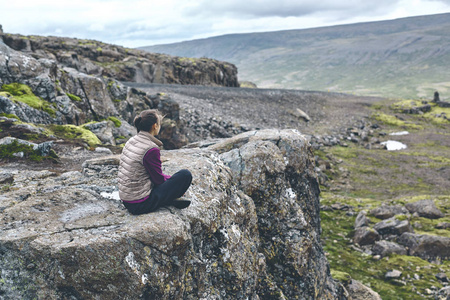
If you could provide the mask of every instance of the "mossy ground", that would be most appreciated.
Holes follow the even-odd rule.
[[[402,114],[396,111],[400,106],[418,104],[422,101],[407,100],[403,102],[396,100],[387,100],[373,105],[372,122],[379,124],[382,132],[389,133],[407,130],[410,134],[403,136],[380,136],[385,140],[397,140],[408,145],[407,149],[399,151],[389,151],[381,149],[367,149],[360,145],[351,144],[347,147],[336,146],[316,151],[316,155],[325,160],[331,157],[340,162],[327,175],[331,178],[329,187],[322,187],[321,204],[330,206],[335,203],[345,204],[352,207],[353,215],[341,210],[321,211],[324,247],[333,273],[340,280],[346,280],[345,273],[367,285],[380,294],[383,299],[416,299],[433,298],[426,292],[435,288],[439,289],[444,286],[435,278],[435,274],[444,272],[450,278],[450,261],[443,261],[439,264],[429,262],[416,257],[397,255],[376,260],[352,247],[352,240],[356,215],[363,210],[368,211],[385,203],[402,205],[424,199],[432,199],[438,208],[447,215],[443,218],[434,220],[412,216],[399,216],[399,218],[408,218],[416,233],[450,237],[449,231],[435,228],[437,224],[450,221],[450,181],[445,173],[450,167],[450,122],[441,117],[441,109],[433,105],[430,113],[419,115]],[[393,268],[402,271],[401,281],[385,280],[385,274]],[[370,215],[371,226],[380,221]],[[428,115],[440,120],[430,119]],[[349,184],[340,184],[345,181]]]

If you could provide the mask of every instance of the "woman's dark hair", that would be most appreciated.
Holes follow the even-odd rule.
[[[135,117],[134,122],[134,126],[136,127],[138,132],[143,131],[149,132],[154,124],[158,123],[159,125],[163,117],[157,109],[150,109],[148,110],[142,111],[139,115]]]

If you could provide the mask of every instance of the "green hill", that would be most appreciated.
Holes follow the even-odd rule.
[[[233,34],[172,44],[144,47],[140,48],[147,51],[187,57],[207,57],[234,63],[239,68],[239,81],[251,81],[264,88],[281,88],[344,92],[365,95],[391,97],[420,97],[431,98],[435,90],[439,91],[442,99],[450,99],[450,13],[415,17],[386,21],[362,23],[310,29],[259,33]]]

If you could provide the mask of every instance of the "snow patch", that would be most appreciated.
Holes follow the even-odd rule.
[[[380,144],[385,145],[388,151],[393,151],[405,149],[407,148],[407,145],[404,144],[400,142],[396,141],[389,140]]]
[[[402,132],[397,132],[391,133],[388,135],[399,136],[403,135],[407,135],[410,133],[407,131],[400,131]]]

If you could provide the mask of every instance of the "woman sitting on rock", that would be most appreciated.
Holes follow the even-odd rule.
[[[190,206],[190,200],[179,199],[188,189],[192,181],[192,176],[189,170],[181,170],[171,176],[163,174],[161,169],[160,148],[163,143],[154,137],[159,133],[163,116],[156,110],[145,110],[138,115],[134,120],[134,126],[137,128],[138,134],[129,139],[124,148],[120,157],[120,161],[118,177],[119,193],[120,198],[125,206],[131,214],[136,215],[148,213],[154,211],[163,206],[174,206],[180,209]]]

